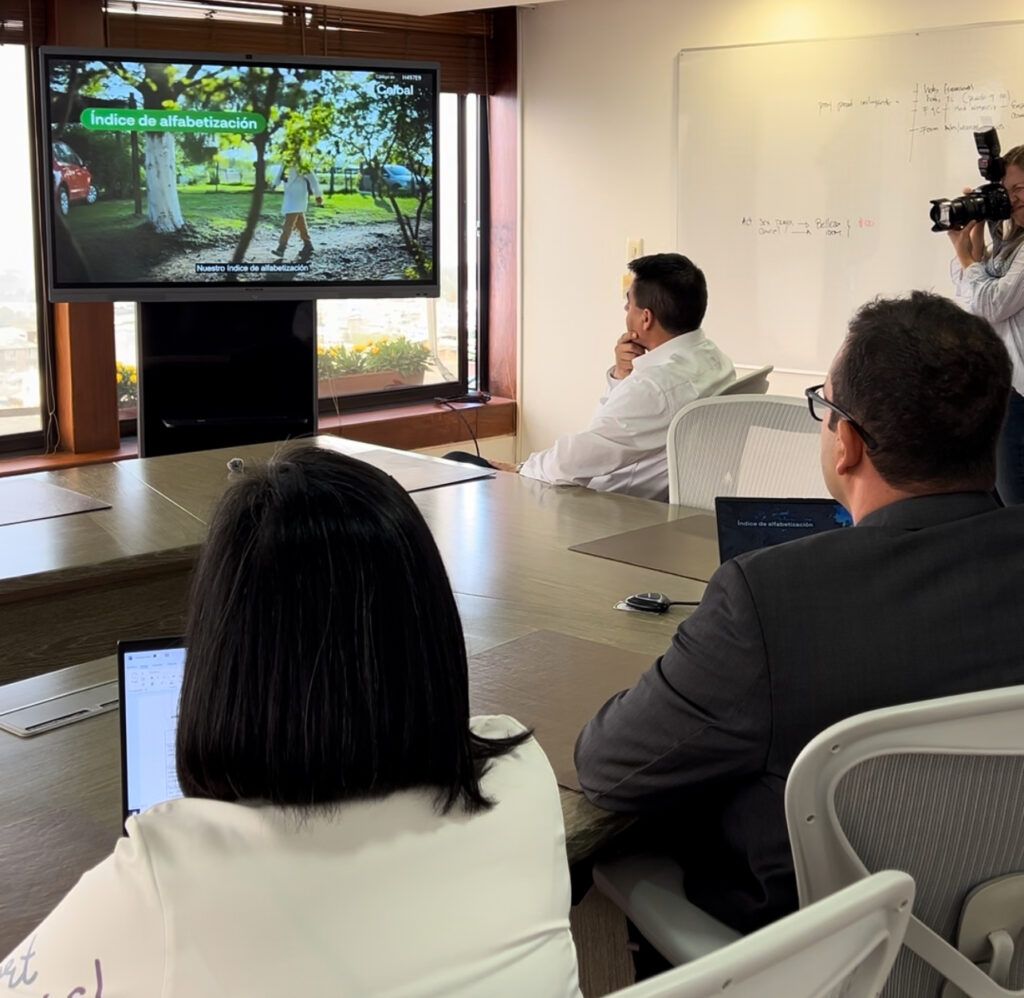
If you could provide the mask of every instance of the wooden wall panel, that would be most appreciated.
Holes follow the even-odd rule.
[[[113,330],[113,306],[109,303],[62,303],[54,305],[54,343],[56,398],[62,450],[81,453],[114,449],[120,445],[115,377],[115,344]]]
[[[494,14],[495,50],[498,54],[494,68],[493,94],[489,99],[488,111],[490,128],[490,191],[489,378],[490,392],[508,398],[517,398],[519,277],[518,272],[518,215],[519,110],[517,86],[517,14],[515,8],[503,8]]]
[[[112,304],[106,303],[64,303],[51,306],[53,310],[55,398],[61,435],[60,450],[76,453],[108,450],[120,446],[115,378],[115,348]],[[98,0],[50,0],[47,19],[49,44],[104,46],[104,25],[102,3]]]

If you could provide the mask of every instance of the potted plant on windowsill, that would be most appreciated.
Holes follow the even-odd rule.
[[[138,401],[138,378],[137,369],[134,365],[118,363],[116,365],[116,387],[119,418],[124,419],[136,418]]]
[[[367,365],[368,370],[382,370],[395,371],[399,374],[402,383],[408,385],[422,384],[425,372],[430,363],[431,357],[429,346],[425,343],[412,341],[404,336],[378,338],[373,341],[368,350]]]
[[[364,344],[358,344],[350,348],[341,345],[318,349],[318,380],[320,397],[332,397],[378,391],[404,383],[398,371],[370,367],[368,362],[370,347]]]

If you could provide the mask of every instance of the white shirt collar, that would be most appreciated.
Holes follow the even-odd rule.
[[[668,340],[657,347],[634,359],[632,365],[634,369],[642,369],[646,366],[655,366],[668,360],[672,355],[690,351],[705,338],[702,327],[689,332],[677,335]]]

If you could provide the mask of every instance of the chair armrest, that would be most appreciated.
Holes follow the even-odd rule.
[[[683,893],[683,869],[672,857],[661,855],[634,855],[596,863],[593,868],[593,880],[598,889],[617,905],[650,943],[673,965],[689,962],[738,940],[742,935],[691,903]]]

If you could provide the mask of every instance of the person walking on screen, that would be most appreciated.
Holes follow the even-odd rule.
[[[308,260],[314,251],[305,216],[310,196],[314,197],[318,206],[323,204],[322,190],[316,176],[313,172],[303,170],[297,165],[293,164],[286,169],[284,176],[284,197],[282,207],[284,222],[277,247],[272,250],[273,255],[279,258],[283,256],[293,229],[297,231],[303,241],[303,245],[299,255],[299,260]]]

